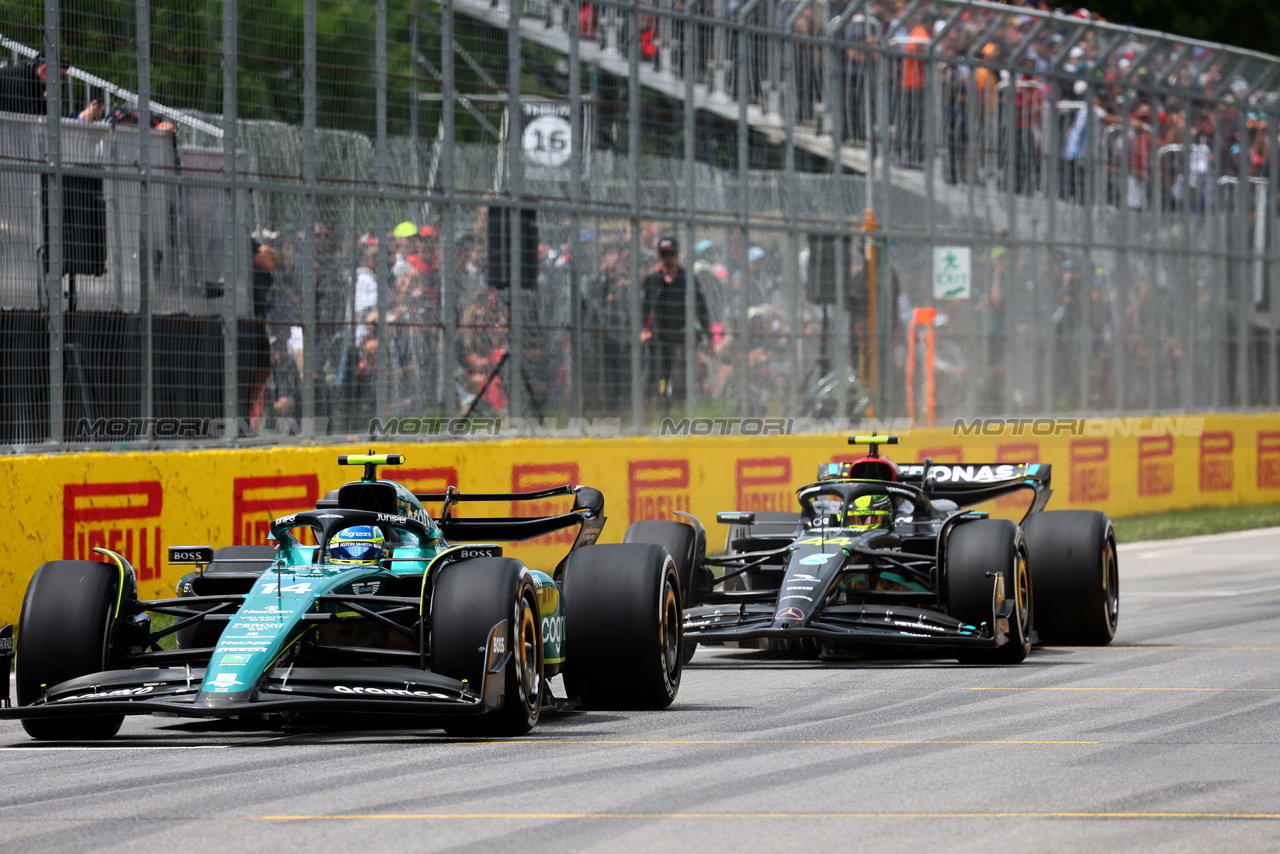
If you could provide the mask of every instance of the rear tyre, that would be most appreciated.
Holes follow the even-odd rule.
[[[1117,551],[1111,522],[1104,513],[1084,510],[1063,510],[1033,514],[1024,527],[1031,562],[1032,574],[1040,602],[1036,617],[1036,629],[1042,642],[1072,645],[1105,645],[1111,642],[1118,626],[1119,587]]]
[[[683,669],[681,589],[674,560],[661,545],[628,543],[585,547],[572,552],[564,565],[564,591],[566,610],[566,659],[563,671],[568,693],[578,696],[588,708],[655,710],[669,706],[678,692]]]
[[[493,627],[503,620],[508,620],[507,649],[512,653],[503,673],[505,699],[501,708],[481,715],[446,718],[442,727],[451,735],[466,737],[508,737],[526,734],[539,720],[544,688],[541,623],[534,582],[522,562],[507,558],[478,558],[447,565],[437,576],[431,608],[431,670],[454,679],[465,679],[479,692],[485,677],[485,655]]]
[[[633,524],[628,528],[623,543],[650,543],[664,546],[675,562],[681,590],[683,607],[691,607],[697,603],[700,589],[710,589],[714,579],[709,569],[700,565],[702,556],[697,554],[697,537],[695,529],[691,525],[668,521],[642,521]],[[687,663],[696,653],[697,640],[684,640],[682,647],[683,662]]]
[[[35,572],[28,586],[21,611],[16,656],[17,705],[29,705],[42,697],[44,691],[70,679],[111,669],[111,637],[121,574],[115,565],[92,561],[64,560],[45,563]],[[31,737],[48,740],[95,740],[113,737],[122,726],[123,715],[85,717],[26,719],[21,723]]]
[[[1007,520],[980,520],[957,525],[950,535],[946,548],[947,598],[949,615],[975,626],[991,622],[993,615],[993,572],[1003,572],[1006,602],[1012,601],[1005,644],[994,649],[961,649],[955,655],[963,663],[988,664],[1014,664],[1023,661],[1030,652],[1033,620],[1033,597],[1026,544],[1022,532],[1016,524]]]

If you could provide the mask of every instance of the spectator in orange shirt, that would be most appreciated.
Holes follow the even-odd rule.
[[[915,166],[923,163],[923,118],[925,78],[925,61],[916,59],[903,60],[901,113],[899,118],[902,126],[902,161],[904,165]],[[928,31],[923,25],[917,25],[909,36],[904,49],[908,54],[924,54],[931,40]]]

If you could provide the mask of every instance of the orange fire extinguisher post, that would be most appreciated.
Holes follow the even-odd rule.
[[[934,356],[935,341],[934,336],[934,323],[937,312],[932,308],[917,308],[913,310],[908,337],[908,351],[906,369],[906,395],[908,416],[914,425],[916,418],[915,393],[915,377],[916,347],[919,327],[924,327],[925,333],[924,374],[925,404],[925,419],[927,426],[933,427],[935,411]]]

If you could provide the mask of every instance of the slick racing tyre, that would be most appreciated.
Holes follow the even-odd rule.
[[[709,569],[700,565],[703,555],[697,554],[697,533],[691,525],[668,521],[642,521],[633,524],[627,529],[623,543],[649,543],[664,546],[675,562],[681,590],[683,607],[690,607],[697,604],[700,592],[705,589],[710,590],[714,579]],[[688,663],[697,649],[697,641],[685,640],[682,646],[683,662]]]
[[[477,558],[448,564],[438,574],[431,603],[431,670],[444,676],[467,681],[479,692],[485,677],[485,656],[493,626],[506,619],[508,623],[507,649],[511,652],[509,662],[500,678],[504,679],[504,702],[501,708],[481,715],[444,718],[443,727],[449,735],[507,737],[525,734],[538,722],[545,691],[541,623],[534,582],[524,564],[511,558]]]
[[[652,544],[627,543],[585,547],[572,552],[565,562],[563,579],[566,614],[566,658],[563,670],[567,693],[578,696],[588,708],[655,710],[669,706],[678,692],[683,669],[682,640],[682,600],[675,562],[664,547]]]
[[[28,586],[21,611],[16,652],[16,685],[18,705],[28,705],[41,698],[44,690],[71,679],[112,669],[111,643],[122,573],[115,565],[85,560],[63,560],[44,563],[34,574]],[[122,726],[123,715],[82,717],[27,719],[21,723],[32,738],[54,740],[93,740],[113,737]]]
[[[987,519],[958,524],[951,533],[946,548],[947,605],[950,615],[972,625],[989,624],[993,618],[993,577],[987,574],[998,571],[1003,572],[1006,603],[1011,605],[1005,644],[994,649],[959,649],[955,656],[963,663],[988,664],[1013,664],[1023,661],[1030,652],[1033,620],[1033,597],[1026,544],[1020,528],[1012,521]]]
[[[1031,571],[1038,598],[1036,627],[1040,640],[1045,643],[1073,645],[1106,645],[1113,640],[1118,624],[1119,579],[1115,537],[1109,518],[1101,512],[1082,510],[1062,510],[1033,514],[1024,527],[1030,558]]]

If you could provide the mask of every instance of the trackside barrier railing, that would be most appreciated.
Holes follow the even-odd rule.
[[[458,415],[584,430],[595,419],[642,434],[682,417],[906,418],[911,321],[917,308],[936,311],[936,417],[1271,408],[1280,402],[1279,315],[1270,290],[1277,258],[1276,179],[1280,170],[1280,66],[1275,57],[1067,16],[958,0],[673,2],[470,0],[382,0],[359,12],[318,0],[287,9],[264,0],[221,0],[173,21],[158,14],[125,24],[95,13],[72,20],[12,6],[0,10],[1,48],[20,64],[42,48],[68,54],[72,68],[46,88],[70,114],[89,100],[149,108],[177,129],[140,132],[127,122],[52,122],[28,99],[0,116],[0,445],[15,449],[294,442],[299,437],[380,437],[402,418],[433,439]],[[677,242],[676,270],[660,270],[662,237]]]

